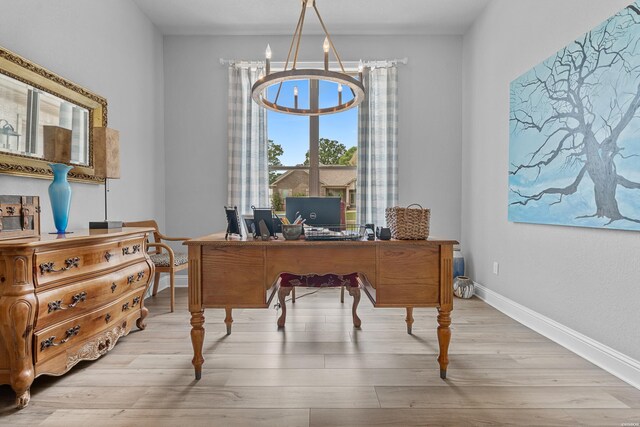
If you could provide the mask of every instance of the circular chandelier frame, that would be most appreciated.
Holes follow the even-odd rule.
[[[273,73],[257,81],[252,88],[252,98],[259,104],[270,110],[283,113],[298,115],[312,116],[330,114],[349,110],[361,103],[364,98],[364,87],[360,81],[348,75],[334,71],[327,71],[315,69],[294,69],[290,70]],[[271,86],[290,80],[304,80],[304,79],[328,81],[335,82],[351,89],[354,96],[350,101],[332,107],[320,108],[314,110],[284,106],[268,100],[263,94]]]
[[[270,73],[270,48],[266,60],[265,74],[255,82],[252,88],[252,98],[258,104],[270,110],[283,113],[308,116],[316,116],[346,111],[360,104],[364,98],[364,87],[362,83],[362,70],[359,69],[359,80],[349,75],[346,71],[317,8],[314,0],[301,0],[302,8],[292,39],[284,70]],[[342,104],[340,94],[338,104],[331,107],[321,108],[297,108],[297,95],[295,95],[295,107],[285,106],[278,103],[283,81],[307,80],[330,81],[349,88],[353,95],[352,99]],[[325,45],[324,69],[296,69],[301,37],[307,8],[311,8],[312,6],[326,36]],[[328,57],[329,47],[333,51],[342,72],[328,70]],[[278,84],[277,94],[274,101],[269,101],[267,94],[268,88]],[[290,62],[292,51],[293,59],[291,68],[287,69]]]

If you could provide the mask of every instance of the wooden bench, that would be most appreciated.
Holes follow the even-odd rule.
[[[292,302],[295,302],[295,287],[324,288],[341,287],[341,302],[344,302],[344,288],[346,287],[349,293],[353,297],[352,314],[354,327],[359,328],[361,325],[361,321],[357,315],[356,311],[360,300],[360,280],[357,272],[345,275],[329,274],[320,275],[316,274],[311,274],[299,275],[287,273],[282,273],[279,278],[279,284],[278,297],[282,313],[277,322],[279,328],[284,327],[286,319],[286,309],[285,298],[293,291]]]

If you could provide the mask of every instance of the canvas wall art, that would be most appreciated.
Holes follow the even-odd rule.
[[[509,221],[520,222],[614,229],[640,230],[640,0],[638,0],[512,82],[510,91],[509,196]]]

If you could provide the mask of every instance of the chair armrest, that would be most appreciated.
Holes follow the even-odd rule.
[[[157,232],[158,237],[162,240],[173,241],[183,241],[190,240],[190,238],[182,237],[172,237],[166,236],[162,234],[159,232]]]
[[[174,266],[174,253],[172,249],[167,245],[163,243],[149,243],[148,242],[147,247],[160,247],[166,249],[169,255],[170,260],[169,261],[170,266]]]

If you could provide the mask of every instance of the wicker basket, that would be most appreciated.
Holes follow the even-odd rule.
[[[429,235],[430,209],[423,209],[421,205],[417,204],[412,204],[405,208],[397,207],[387,208],[385,212],[386,222],[390,229],[392,238],[402,240],[416,240],[427,239]],[[420,208],[410,208],[417,205]]]

